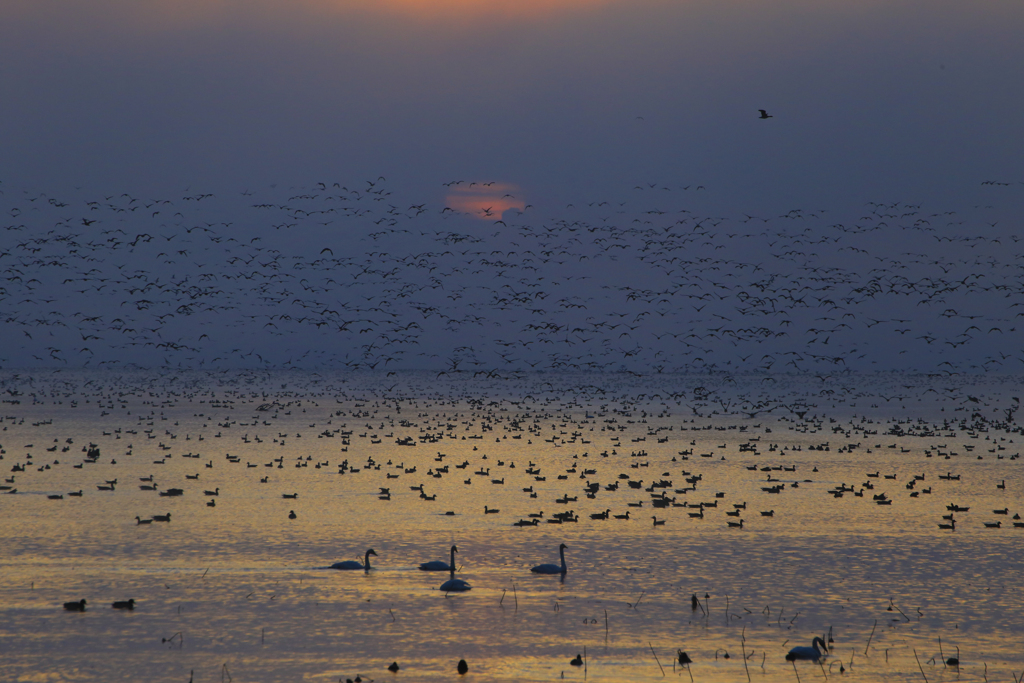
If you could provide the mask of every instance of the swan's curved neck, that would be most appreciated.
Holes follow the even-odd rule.
[[[370,557],[370,553],[368,550],[365,555],[364,566],[365,569],[367,570],[371,569],[369,557]]]
[[[560,547],[561,570],[563,574],[567,572],[567,566],[566,561],[564,556],[564,552],[565,548],[564,547]]]

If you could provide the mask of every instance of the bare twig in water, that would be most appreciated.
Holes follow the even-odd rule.
[[[640,596],[635,603],[631,604],[627,603],[627,605],[633,609],[636,609],[645,594],[645,590],[644,592],[643,590]]]
[[[231,683],[232,679],[226,663],[225,662],[222,666],[221,679],[221,683],[225,683],[225,675],[227,678],[227,683]]]
[[[894,603],[892,598],[890,598],[890,606],[900,613],[906,620],[908,622],[913,621]]]
[[[746,659],[745,646],[745,625],[741,634],[741,652],[743,657],[743,661],[746,674],[748,679],[748,683],[750,682],[750,676],[748,667]]]
[[[877,626],[877,619],[875,619],[871,634],[869,636],[865,650],[865,654],[866,656],[874,633]]]
[[[919,668],[925,681],[925,683],[928,683],[928,680],[923,670],[923,668],[921,664],[915,649],[913,651],[915,656],[915,660],[917,661]]]
[[[800,683],[800,677],[799,679],[798,669],[797,671],[795,660],[792,661],[792,662],[795,674],[797,679],[797,683]]]
[[[503,589],[501,598],[499,601],[499,606],[502,606],[503,600],[507,591],[507,589]]]
[[[649,646],[654,657],[658,665],[661,670],[663,677],[666,675],[663,667],[660,663],[660,661],[657,656],[655,650],[654,652],[653,645],[649,642]]]
[[[518,607],[517,593],[516,590],[515,585],[514,583],[512,584],[515,602],[515,610],[517,613]]]
[[[166,638],[162,638],[162,643],[173,643],[174,639],[177,638],[179,642],[179,649],[183,647],[183,633],[179,631],[171,636]]]
[[[941,636],[938,636],[938,643],[940,651],[940,657],[942,660],[945,669],[946,663],[942,647],[941,640]]]
[[[606,629],[606,636],[605,640],[606,644],[607,645],[609,634],[609,623],[608,619],[607,610],[604,610],[605,623]]]

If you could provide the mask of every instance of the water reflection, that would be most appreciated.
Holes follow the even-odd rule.
[[[155,668],[186,680],[191,669],[213,679],[227,662],[231,676],[256,681],[381,677],[392,660],[416,680],[451,680],[457,661],[466,659],[478,681],[581,679],[570,659],[586,651],[588,680],[651,680],[688,674],[672,666],[679,648],[689,653],[694,680],[739,681],[746,665],[767,680],[793,680],[785,652],[831,631],[834,649],[827,662],[874,680],[915,675],[917,650],[930,680],[952,680],[937,647],[962,654],[961,681],[1020,669],[1021,597],[1015,586],[1024,560],[1014,528],[986,531],[981,522],[992,509],[1014,508],[1023,479],[1009,460],[928,459],[929,439],[892,436],[850,453],[840,452],[827,425],[850,427],[841,414],[795,422],[722,416],[685,422],[658,405],[643,418],[632,408],[503,398],[477,403],[418,394],[404,400],[400,418],[393,400],[282,396],[273,415],[254,411],[265,399],[262,389],[232,394],[231,402],[196,408],[210,397],[200,391],[136,397],[127,411],[100,422],[87,410],[41,402],[5,407],[5,464],[34,462],[15,475],[19,494],[0,496],[5,522],[0,529],[0,553],[5,579],[0,598],[0,636],[7,647],[3,678],[145,679]],[[681,480],[681,471],[702,475],[696,490],[673,495],[689,504],[706,503],[701,521],[670,505],[657,511],[667,524],[655,528],[646,517],[594,520],[589,515],[642,499],[650,507],[655,491],[629,488],[577,496],[589,482]],[[891,507],[849,494],[837,499],[826,491],[874,472],[896,472],[900,479],[875,482],[896,501]],[[454,544],[457,572],[474,590],[445,596],[437,576],[416,567]],[[95,442],[104,455],[90,464],[76,451],[55,457],[38,447],[69,438],[77,448]],[[936,528],[950,498],[972,508],[955,535]],[[780,495],[762,492],[760,467],[786,464],[787,488]],[[544,510],[544,521],[571,507],[580,521],[514,528],[514,520]],[[554,559],[561,543],[568,545],[567,574],[538,577],[529,568]],[[373,547],[373,570],[344,572],[322,568],[363,554]],[[150,475],[164,488],[181,485],[184,496],[160,497],[134,483]],[[923,475],[935,493],[911,499],[905,486],[912,475]],[[582,433],[592,442],[557,445],[541,437]],[[173,522],[138,526],[134,517],[168,512]],[[83,614],[65,613],[62,602],[85,597],[90,605]],[[49,500],[44,493],[81,488],[82,499]],[[941,442],[961,450],[973,440],[966,430]],[[449,438],[429,444],[440,411]],[[725,525],[733,508],[748,522],[741,530]],[[201,493],[219,487],[218,506],[209,509]],[[136,599],[132,612],[111,609],[113,600]],[[630,442],[660,428],[667,441]],[[985,436],[1008,441],[1016,435],[992,428]],[[872,416],[867,428],[885,430],[886,417]],[[117,478],[116,491],[98,491],[95,484]],[[530,427],[529,439],[500,438]],[[949,469],[963,474],[961,480],[938,480]],[[391,500],[378,500],[381,485],[392,487]],[[776,515],[763,519],[756,511],[771,506]],[[829,452],[809,448],[830,439]],[[554,503],[569,492],[577,501]]]

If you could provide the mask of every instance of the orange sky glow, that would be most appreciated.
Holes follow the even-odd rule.
[[[622,0],[375,0],[369,3],[362,0],[294,0],[287,2],[280,0],[153,0],[144,4],[129,0],[98,0],[85,8],[78,4],[57,0],[50,11],[66,16],[91,17],[104,16],[109,23],[106,27],[131,26],[162,30],[232,23],[257,17],[297,18],[311,14],[323,17],[376,16],[420,22],[442,21],[455,25],[500,20],[531,21],[569,12],[598,8],[617,3]],[[12,0],[0,10],[0,17],[11,19],[32,16],[47,16],[33,0]]]
[[[460,185],[453,186],[446,198],[446,205],[455,210],[483,220],[498,220],[502,218],[504,212],[511,209],[525,210],[526,205],[517,186],[505,183],[490,182],[485,184],[477,183],[464,183]]]

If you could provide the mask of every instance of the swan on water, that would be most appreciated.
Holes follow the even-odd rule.
[[[368,549],[365,554],[365,564],[350,560],[333,564],[328,568],[339,570],[362,570],[369,571],[371,568],[369,559],[370,555],[377,556],[377,553],[372,549]]]
[[[531,569],[531,572],[539,574],[567,574],[567,567],[564,555],[564,551],[567,547],[563,542],[559,547],[561,565],[549,564],[543,564],[535,566]]]
[[[446,581],[440,586],[440,590],[447,592],[463,592],[471,590],[470,584],[464,580],[455,578],[455,567],[454,556],[457,551],[457,547],[453,545],[451,549],[450,580]]]
[[[811,646],[800,646],[792,648],[786,656],[786,661],[803,660],[819,661],[823,656],[828,654],[828,649],[826,644],[822,638],[814,637]],[[819,642],[822,649],[818,649]]]
[[[454,556],[457,551],[457,547],[453,544],[450,549],[451,555],[451,560],[450,564],[442,561],[431,561],[420,564],[418,568],[423,571],[450,571],[454,566]]]
[[[440,586],[440,590],[447,592],[463,592],[471,590],[471,585],[467,582],[461,579],[454,578],[454,571],[451,578]]]

